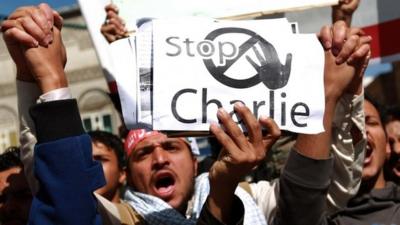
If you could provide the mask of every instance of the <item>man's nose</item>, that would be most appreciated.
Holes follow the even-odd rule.
[[[166,165],[169,164],[169,160],[168,156],[167,151],[160,146],[157,146],[152,153],[153,168],[154,166],[156,170],[157,169],[160,169]]]

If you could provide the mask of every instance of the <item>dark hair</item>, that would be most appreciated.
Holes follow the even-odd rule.
[[[93,142],[99,142],[105,145],[113,151],[117,157],[119,169],[123,169],[126,165],[126,158],[123,144],[120,138],[113,134],[108,132],[96,130],[97,131],[92,131],[88,132],[88,136],[89,134]]]
[[[392,121],[396,120],[400,120],[400,106],[398,105],[390,105],[392,106],[388,106],[385,111],[385,117],[384,124],[386,124]]]
[[[381,104],[375,99],[370,95],[366,93],[364,95],[365,100],[369,102],[375,107],[379,114],[380,119],[382,123],[382,125],[384,125],[384,121],[386,121],[385,110],[384,106]]]
[[[13,147],[8,147],[0,156],[0,171],[4,171],[9,169],[13,167],[22,167],[23,164],[22,163],[20,159],[20,151],[19,147],[17,147],[11,146]]]

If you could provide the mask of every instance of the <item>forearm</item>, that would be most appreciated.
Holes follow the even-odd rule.
[[[221,180],[210,179],[210,192],[206,204],[209,213],[213,215],[213,217],[220,221],[224,224],[231,224],[233,204],[234,200],[236,197],[234,193],[238,183],[233,182],[233,183],[229,185],[228,182],[221,182]]]
[[[68,83],[65,74],[64,69],[62,66],[61,68],[57,68],[57,70],[53,72],[48,72],[52,75],[48,76],[46,76],[37,81],[39,87],[42,91],[42,93],[47,93],[54,90],[62,88],[68,87]],[[47,73],[47,70],[46,72],[43,73]]]
[[[244,214],[244,208],[243,204],[239,198],[237,196],[233,195],[231,200],[230,203],[228,215],[230,218],[226,221],[222,222],[220,218],[217,217],[215,213],[215,208],[214,210],[210,207],[216,207],[211,205],[216,204],[210,202],[212,199],[210,195],[203,207],[199,218],[197,221],[197,225],[222,225],[226,224],[231,225],[238,225],[243,224]]]
[[[328,192],[328,212],[332,213],[346,206],[349,199],[353,197],[358,191],[360,185],[366,140],[363,104],[363,94],[359,95],[346,95],[341,98],[336,109],[333,128],[331,151],[334,158],[334,169],[332,177],[332,182]]]
[[[311,224],[315,225],[326,224],[325,211],[326,195],[330,182],[330,176],[332,169],[333,160],[331,159],[318,160],[304,156],[294,150],[291,151],[284,169],[279,181],[279,185],[280,189],[279,194],[276,214],[272,224],[277,225],[296,225]]]
[[[38,183],[34,175],[34,170],[33,166],[34,162],[34,147],[37,141],[36,138],[35,126],[29,114],[29,108],[36,104],[36,102],[47,102],[51,101],[67,99],[71,99],[71,95],[68,88],[57,89],[42,95],[42,93],[38,86],[35,83],[23,81],[17,77],[16,83],[17,85],[18,107],[19,118],[20,122],[20,145],[21,153],[20,157],[22,162],[24,166],[24,172],[32,192],[34,195],[38,189]]]
[[[17,79],[16,83],[17,88],[18,106],[18,110],[20,126],[20,148],[21,152],[20,157],[22,162],[24,166],[24,172],[31,190],[34,195],[38,189],[38,184],[36,179],[34,175],[33,163],[34,147],[37,141],[35,135],[35,129],[34,124],[29,114],[29,108],[34,105],[41,94],[40,90],[35,83],[27,82]]]

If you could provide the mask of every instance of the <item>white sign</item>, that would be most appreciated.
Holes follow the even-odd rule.
[[[116,59],[115,63],[114,72],[119,75],[115,77],[118,85],[118,91],[120,98],[121,103],[122,113],[124,117],[124,122],[127,127],[132,128],[138,125],[138,107],[137,109],[138,102],[137,97],[138,84],[136,71],[137,67],[136,58],[136,37],[129,37],[112,43],[110,49],[110,53],[109,57]]]
[[[120,10],[120,14],[127,24],[130,29],[136,29],[136,24],[138,19],[147,17],[156,18],[170,18],[194,16],[213,18],[234,18],[247,19],[269,14],[318,7],[333,5],[337,4],[339,0],[252,0],[201,0],[203,1],[195,0],[112,0],[112,2],[118,6]]]
[[[314,34],[293,34],[289,22],[282,20],[238,21],[234,22],[202,20],[157,20],[153,22],[153,48],[154,52],[153,85],[153,129],[168,131],[208,131],[210,122],[217,122],[216,113],[218,108],[223,107],[233,115],[233,104],[239,100],[249,107],[256,116],[265,115],[273,117],[281,129],[302,133],[318,133],[323,131],[322,121],[324,110],[324,90],[323,85],[324,53],[321,45]]]
[[[78,0],[79,6],[88,27],[88,29],[94,45],[104,74],[110,90],[110,92],[115,93],[117,92],[117,86],[115,80],[114,61],[110,53],[110,45],[103,36],[100,31],[101,26],[104,22],[106,17],[106,13],[104,9],[105,5],[110,3],[110,0]]]

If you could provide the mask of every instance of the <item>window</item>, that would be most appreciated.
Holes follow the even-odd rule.
[[[0,146],[1,152],[5,150],[7,148],[11,146],[17,146],[19,145],[18,141],[17,134],[16,130],[14,130],[2,129],[0,132]]]
[[[84,127],[86,131],[99,130],[106,131],[112,133],[118,133],[118,127],[121,123],[118,119],[118,115],[109,97],[106,92],[100,89],[93,89],[85,92],[79,97],[79,106],[82,120]]]
[[[7,148],[11,146],[17,146],[19,145],[18,134],[18,126],[16,113],[10,108],[6,106],[0,106],[0,152],[4,151]]]
[[[113,129],[111,115],[112,114],[99,112],[94,112],[92,113],[85,114],[82,116],[83,122],[83,124],[86,131],[99,130],[110,132],[113,133]]]

